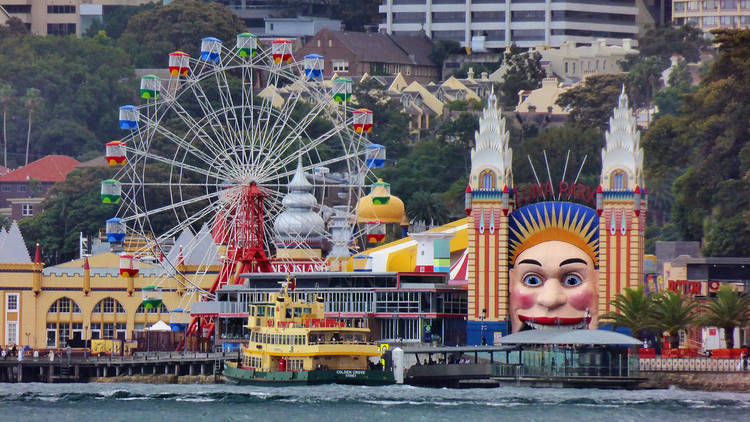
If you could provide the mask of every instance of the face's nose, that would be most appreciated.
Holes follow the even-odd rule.
[[[558,279],[552,278],[546,280],[541,288],[542,290],[537,297],[537,303],[542,306],[550,310],[564,305],[567,301],[567,296]]]

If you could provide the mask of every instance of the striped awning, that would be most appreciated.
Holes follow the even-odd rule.
[[[450,280],[461,281],[467,281],[468,253],[468,247],[463,253],[461,257],[451,266],[450,271]]]

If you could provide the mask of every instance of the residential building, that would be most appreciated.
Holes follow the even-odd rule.
[[[526,49],[539,44],[556,47],[567,41],[574,43],[590,43],[601,37],[613,41],[635,37],[644,25],[655,21],[646,7],[638,7],[643,0],[617,0],[613,1],[573,0],[568,1],[538,0],[384,0],[379,9],[384,18],[379,29],[389,34],[412,34],[422,32],[434,40],[453,40],[474,51],[482,52],[488,49],[499,49],[515,44]]]
[[[630,54],[638,54],[638,50],[634,49],[630,39],[623,39],[620,45],[611,45],[604,39],[599,39],[589,45],[577,46],[569,42],[565,42],[558,48],[546,49],[540,45],[535,48],[542,55],[542,62],[549,76],[555,75],[568,83],[577,82],[592,74],[614,74],[623,72],[619,62]]]
[[[81,163],[70,157],[62,155],[49,155],[8,173],[0,177],[0,212],[9,215],[12,219],[17,220],[37,214],[41,211],[39,206],[55,183],[63,181],[67,175]]]
[[[564,115],[566,116],[570,113],[556,104],[557,98],[571,87],[565,87],[560,84],[557,78],[552,77],[543,79],[541,88],[533,90],[523,90],[519,92],[519,101],[515,111],[521,113],[528,112],[532,113],[537,112],[559,115]]]
[[[417,81],[423,83],[438,80],[439,68],[429,57],[432,50],[432,41],[423,35],[392,35],[375,33],[335,31],[325,28],[320,31],[300,49],[294,53],[297,60],[309,54],[319,54],[325,58],[323,77],[327,79],[334,75],[350,77],[357,75],[394,75],[400,72],[408,82]]]
[[[8,17],[18,17],[34,35],[80,35],[96,20],[101,21],[105,7],[114,6],[136,6],[154,1],[155,0],[95,0],[95,2],[85,2],[81,0],[0,0],[0,8],[5,11],[0,16],[6,13]]]
[[[720,27],[725,28],[746,28],[750,27],[750,0],[710,0],[698,1],[674,0],[672,3],[672,20],[673,24],[680,26],[688,24],[701,28],[705,31],[709,31]]]

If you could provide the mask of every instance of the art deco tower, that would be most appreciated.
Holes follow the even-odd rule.
[[[468,305],[467,344],[481,344],[483,336],[491,345],[494,332],[508,333],[507,321],[508,309],[508,215],[513,209],[512,151],[509,147],[509,135],[494,93],[489,98],[479,122],[479,131],[475,133],[475,147],[471,152],[472,164],[467,194],[467,211],[469,224],[468,245]]]
[[[635,287],[643,282],[643,264],[645,221],[647,206],[647,194],[643,173],[643,150],[640,146],[640,137],[634,116],[623,87],[618,103],[609,122],[609,129],[606,134],[605,146],[602,150],[602,170],[599,189],[597,191],[597,210],[600,214],[599,281],[599,315],[610,310],[609,302],[626,287]]]

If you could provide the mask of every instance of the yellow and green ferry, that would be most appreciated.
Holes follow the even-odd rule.
[[[383,368],[379,346],[369,340],[370,332],[365,320],[343,321],[326,318],[322,296],[312,303],[293,298],[289,291],[294,285],[294,280],[287,280],[279,294],[270,294],[270,303],[258,303],[250,305],[247,328],[251,329],[249,343],[241,348],[238,359],[225,361],[223,374],[227,382],[239,384],[272,385],[309,385],[334,383],[364,385],[383,385],[395,383],[392,371]],[[378,363],[373,363],[370,358],[377,358]]]

